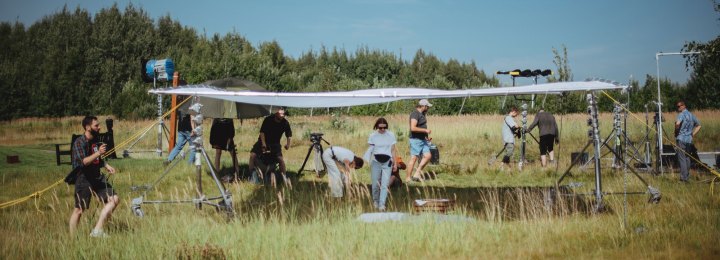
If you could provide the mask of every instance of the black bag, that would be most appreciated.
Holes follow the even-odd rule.
[[[375,160],[381,163],[384,163],[388,162],[391,158],[391,156],[383,154],[374,154],[374,156]]]
[[[64,182],[68,184],[68,185],[72,185],[75,184],[76,181],[81,168],[83,167],[78,167],[76,168],[75,168],[64,178]]]

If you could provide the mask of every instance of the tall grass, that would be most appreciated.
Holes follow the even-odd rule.
[[[363,223],[355,220],[361,213],[373,212],[369,189],[369,168],[356,171],[350,195],[338,201],[329,197],[326,178],[320,179],[313,176],[292,177],[292,186],[273,188],[253,185],[246,182],[233,183],[226,186],[233,195],[236,216],[230,220],[207,205],[198,211],[192,204],[170,205],[143,205],[147,217],[137,218],[130,211],[130,199],[141,195],[131,188],[153,182],[164,171],[160,158],[153,153],[133,153],[130,158],[108,161],[120,172],[109,179],[120,193],[122,201],[107,228],[110,239],[93,239],[87,236],[98,217],[100,207],[96,202],[82,218],[77,237],[67,235],[67,221],[73,206],[72,187],[63,184],[44,195],[17,206],[0,210],[0,256],[7,259],[48,258],[121,258],[126,259],[173,258],[441,258],[719,258],[720,196],[709,194],[710,185],[698,182],[681,186],[672,172],[663,176],[641,175],[664,193],[660,204],[648,204],[646,194],[627,197],[628,212],[624,212],[625,196],[605,196],[608,212],[594,213],[589,199],[584,196],[558,196],[550,190],[561,173],[569,164],[569,154],[581,148],[586,141],[585,115],[562,115],[562,141],[558,149],[559,167],[542,169],[536,161],[523,170],[499,170],[499,163],[488,165],[487,160],[501,148],[500,131],[502,116],[461,116],[437,117],[430,115],[428,120],[434,143],[440,147],[442,165],[428,167],[437,174],[437,179],[411,184],[390,192],[389,211],[413,212],[412,200],[426,198],[450,198],[457,202],[450,214],[468,217],[462,221],[441,221],[433,215],[422,215],[405,222]],[[78,117],[59,119],[27,119],[0,123],[0,156],[20,155],[21,164],[0,163],[0,202],[8,201],[44,187],[64,176],[70,166],[55,166],[52,143],[69,141],[69,134],[80,132]],[[322,131],[329,142],[363,153],[375,117],[341,118],[343,127],[336,127],[338,118],[322,117],[290,117],[294,135],[291,149],[284,152],[291,175],[299,168],[310,144],[304,133]],[[181,162],[145,199],[187,199],[195,196],[194,168]],[[643,185],[632,175],[610,169],[608,160],[603,160],[603,189],[608,192],[645,191]],[[240,148],[239,161],[246,162],[249,149],[257,137],[260,120],[236,121],[236,142]],[[716,112],[696,112],[704,126],[696,142],[701,149],[713,149],[720,127]],[[117,144],[153,121],[115,121],[115,139]],[[568,182],[582,183],[575,193],[592,192],[594,176],[591,170],[575,169]],[[407,136],[407,115],[386,116],[397,136]],[[157,140],[155,129],[135,146],[135,150],[153,150]],[[629,119],[629,132],[633,140],[644,138],[644,127]],[[612,115],[602,114],[601,136],[609,134]],[[205,174],[203,186],[207,195],[218,194],[210,179]],[[221,174],[232,172],[230,156],[223,155]],[[538,161],[537,145],[529,142],[528,158]],[[406,139],[397,146],[406,158],[408,149]],[[693,172],[701,180],[709,176]],[[205,137],[209,135],[210,127],[207,121]]]

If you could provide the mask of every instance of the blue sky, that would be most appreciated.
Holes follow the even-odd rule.
[[[499,70],[526,69],[554,69],[552,49],[567,45],[570,66],[576,81],[591,77],[600,77],[626,83],[631,75],[643,83],[646,74],[656,75],[655,52],[679,52],[684,43],[691,40],[706,42],[720,34],[720,15],[713,10],[713,2],[709,0],[675,0],[539,1],[521,0],[492,3],[485,1],[376,0],[294,1],[265,0],[261,1],[202,1],[180,0],[132,1],[38,0],[0,1],[0,20],[12,22],[17,20],[28,26],[45,16],[61,10],[65,3],[71,10],[79,6],[93,13],[116,2],[122,9],[129,3],[142,8],[154,19],[167,14],[184,24],[210,35],[217,33],[224,34],[234,30],[256,44],[277,39],[287,55],[295,57],[311,49],[339,47],[352,52],[360,46],[400,53],[404,59],[411,59],[419,48],[436,55],[445,61],[451,58],[464,62],[475,61],[478,67],[491,74]],[[684,68],[684,60],[678,56],[665,56],[660,61],[661,76],[684,83],[689,75]],[[518,85],[530,84],[530,80],[518,78]],[[508,84],[510,80],[500,76],[503,83]]]

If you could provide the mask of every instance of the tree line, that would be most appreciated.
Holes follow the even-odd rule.
[[[145,11],[130,4],[121,10],[116,4],[92,14],[79,7],[74,10],[66,8],[47,16],[27,27],[19,22],[0,22],[0,95],[6,97],[4,106],[0,106],[0,120],[32,116],[48,116],[52,117],[89,114],[112,114],[121,118],[148,118],[156,115],[155,99],[146,92],[153,86],[141,81],[141,59],[171,57],[183,80],[191,84],[227,77],[237,77],[253,81],[270,90],[284,92],[337,91],[374,88],[411,86],[444,89],[457,89],[499,86],[499,81],[492,73],[488,75],[473,62],[461,62],[455,59],[444,61],[420,48],[409,61],[391,52],[361,47],[353,51],[322,46],[319,50],[310,50],[295,58],[285,55],[278,41],[263,42],[255,46],[238,32],[208,36],[180,23],[167,15],[153,21]],[[717,97],[703,95],[708,88],[718,95],[717,56],[692,60],[688,65],[697,68],[687,86],[661,79],[662,94],[670,101],[684,95],[696,102],[697,108],[717,108]],[[524,97],[447,99],[436,100],[433,113],[446,115],[457,114],[462,106],[462,113],[496,113],[511,105],[519,105]],[[586,106],[581,94],[575,93],[567,96],[538,97],[537,104],[544,104],[549,110],[567,113],[584,111]],[[316,113],[340,111],[361,115],[407,112],[413,105],[411,101],[403,101],[389,105],[383,104],[331,110],[317,109]],[[639,111],[644,103],[653,98],[656,79],[648,75],[644,86],[638,86],[638,82],[632,82],[631,108]],[[556,76],[548,77],[549,82],[573,80],[567,59],[567,49],[563,46],[562,51],[553,49],[555,56]],[[692,49],[706,47],[705,43],[694,43],[685,48]],[[601,98],[601,106],[606,110],[613,105]],[[295,109],[294,113],[308,113],[308,110]],[[717,45],[717,39],[707,45]]]

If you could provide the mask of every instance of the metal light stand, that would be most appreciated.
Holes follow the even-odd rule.
[[[589,115],[588,124],[590,128],[588,131],[589,141],[583,148],[581,153],[584,152],[592,143],[594,151],[595,189],[591,195],[595,197],[595,204],[593,208],[594,212],[600,212],[604,210],[603,195],[613,195],[619,193],[606,193],[602,191],[602,187],[601,164],[600,160],[601,156],[601,147],[604,145],[619,159],[621,163],[625,164],[624,159],[611,147],[607,143],[602,144],[600,138],[597,103],[594,94],[590,93],[585,96],[588,103],[588,111]],[[661,200],[661,195],[659,190],[651,186],[631,168],[627,168],[632,171],[637,178],[646,186],[650,195],[648,202],[653,203],[657,203]],[[571,168],[579,162],[580,156],[578,156],[573,161],[569,167],[556,183],[556,186],[559,187],[565,177],[569,176]],[[622,192],[621,194],[644,194],[644,192]]]
[[[527,103],[523,103],[521,106],[522,111],[521,114],[522,118],[521,119],[522,127],[521,134],[520,161],[518,164],[519,169],[522,170],[523,166],[526,162],[526,133],[525,129],[527,128]]]
[[[131,150],[139,141],[143,139],[146,135],[156,124],[163,128],[164,129],[166,140],[168,140],[167,138],[169,134],[169,130],[166,126],[165,124],[160,123],[156,122],[152,127],[150,127],[143,132],[136,140],[125,149],[123,151],[123,157],[129,157],[130,152],[131,153],[135,153]],[[134,151],[137,152],[154,152],[151,150],[146,150],[144,151]],[[157,153],[157,150],[153,151]]]
[[[162,157],[162,132],[164,127],[164,123],[162,115],[162,95],[158,93],[157,97],[158,111],[158,137],[156,153],[158,154],[158,156]],[[153,78],[153,89],[156,89],[157,77],[158,72],[156,69]]]
[[[647,104],[644,105],[645,109],[645,119],[646,133],[644,141],[645,147],[644,167],[647,168],[651,168],[652,163],[651,158],[650,137],[649,115],[649,112]]]
[[[134,214],[139,217],[143,217],[144,213],[140,205],[144,204],[188,203],[196,204],[196,208],[201,209],[203,204],[214,206],[217,210],[225,212],[228,217],[234,217],[234,211],[232,205],[232,195],[227,191],[217,175],[212,163],[203,146],[202,134],[203,130],[202,124],[203,116],[200,112],[202,105],[198,103],[194,103],[189,109],[193,120],[197,126],[194,130],[196,135],[191,142],[191,149],[187,152],[192,152],[193,146],[196,154],[194,163],[195,165],[197,180],[197,190],[198,197],[193,199],[164,201],[160,200],[156,201],[148,201],[144,200],[148,191],[152,189],[182,160],[176,160],[165,171],[152,185],[144,186],[144,191],[142,196],[133,199],[131,208]],[[209,172],[219,190],[220,196],[208,197],[204,194],[202,186],[202,162],[203,158],[208,166]],[[214,204],[212,200],[221,200]],[[194,100],[197,101],[197,96]]]
[[[623,158],[625,149],[632,148],[632,159],[642,164],[646,163],[639,159],[641,156],[639,150],[631,144],[631,142],[623,125],[623,121],[626,121],[627,114],[623,114],[623,104],[615,103],[613,111],[613,127],[609,135],[605,139],[601,139],[602,142],[602,146],[610,147],[610,150],[602,156],[612,153],[614,154],[612,165],[613,168],[618,169],[622,168],[625,161]],[[611,148],[609,144],[611,140],[615,140],[614,146]],[[590,163],[590,159],[583,167]]]

